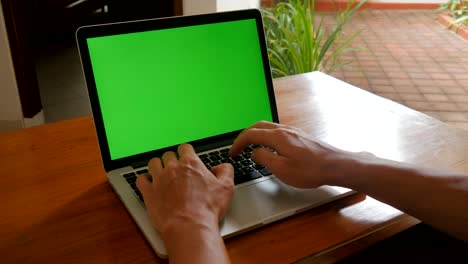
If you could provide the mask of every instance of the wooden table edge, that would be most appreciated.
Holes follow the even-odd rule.
[[[412,227],[421,222],[421,221],[407,214],[402,214],[392,221],[391,222],[377,228],[369,233],[363,234],[353,239],[344,242],[307,257],[298,260],[295,264],[333,263],[352,255],[373,245]]]

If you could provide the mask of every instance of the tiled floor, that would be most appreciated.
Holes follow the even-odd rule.
[[[346,28],[346,33],[351,33],[357,29],[364,28],[363,33],[355,40],[355,46],[363,49],[348,56],[354,62],[332,75],[347,82],[427,114],[457,127],[468,130],[468,41],[464,40],[446,29],[436,22],[437,15],[431,10],[367,10],[357,14]]]
[[[468,130],[468,42],[460,38],[436,22],[436,14],[429,10],[388,10],[366,10],[357,14],[346,27],[346,33],[364,27],[363,33],[356,39],[355,45],[364,49],[347,56],[355,62],[332,75],[357,86],[425,113],[457,127]],[[63,43],[55,43],[43,48],[38,60],[38,74],[46,122],[51,122],[90,114],[89,107],[77,52],[73,40]]]
[[[69,38],[52,40],[39,49],[36,66],[42,103],[44,108],[45,122],[49,123],[72,118],[87,115],[91,115],[91,111],[88,99],[80,62],[79,55],[72,36]]]

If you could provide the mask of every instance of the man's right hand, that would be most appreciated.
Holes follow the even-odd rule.
[[[238,155],[248,144],[262,145],[268,148],[258,148],[252,154],[253,160],[264,165],[282,181],[295,187],[304,188],[317,187],[321,185],[335,185],[353,189],[371,196],[377,199],[463,240],[468,241],[468,230],[466,226],[468,219],[468,173],[442,171],[379,158],[369,153],[356,153],[340,150],[324,143],[310,139],[299,130],[291,127],[267,122],[260,122],[242,132],[235,141],[231,149],[231,155]],[[275,152],[268,150],[272,148]]]
[[[231,156],[236,156],[249,144],[266,146],[255,149],[252,154],[252,159],[256,162],[267,167],[275,176],[284,182],[295,187],[302,188],[314,188],[326,184],[332,184],[335,177],[345,172],[352,163],[357,162],[359,157],[367,156],[356,155],[333,147],[325,143],[313,140],[306,136],[301,130],[288,126],[264,121],[257,123],[245,130],[238,136],[233,145],[230,152]]]

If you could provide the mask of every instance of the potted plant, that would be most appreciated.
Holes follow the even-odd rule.
[[[313,71],[324,71],[330,73],[349,63],[341,61],[341,55],[354,49],[349,46],[355,38],[363,31],[359,30],[344,40],[341,39],[343,27],[356,11],[363,5],[365,0],[357,4],[350,2],[344,10],[338,11],[336,24],[331,30],[327,30],[324,23],[324,17],[319,18],[315,10],[315,0],[288,0],[283,2],[279,2],[271,8],[266,8],[262,9],[269,56],[273,77],[280,77],[295,74]]]
[[[446,3],[442,4],[441,5],[436,11],[440,11],[449,10],[449,13],[453,20],[451,24],[468,25],[468,0],[450,0]]]

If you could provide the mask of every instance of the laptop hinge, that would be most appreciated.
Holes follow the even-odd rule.
[[[131,167],[134,169],[136,169],[147,166],[147,165],[149,161],[150,160],[145,160],[137,162],[131,164]]]
[[[197,153],[213,149],[221,147],[230,145],[233,143],[234,139],[228,139],[226,140],[218,141],[214,143],[201,145],[202,146],[194,146],[195,150]],[[145,159],[147,160],[138,161],[138,162],[131,163],[131,167],[135,169],[147,166],[149,159]]]
[[[195,146],[195,150],[197,153],[221,147],[225,146],[232,145],[234,139],[226,139],[228,140],[219,141],[209,144],[201,146]]]

